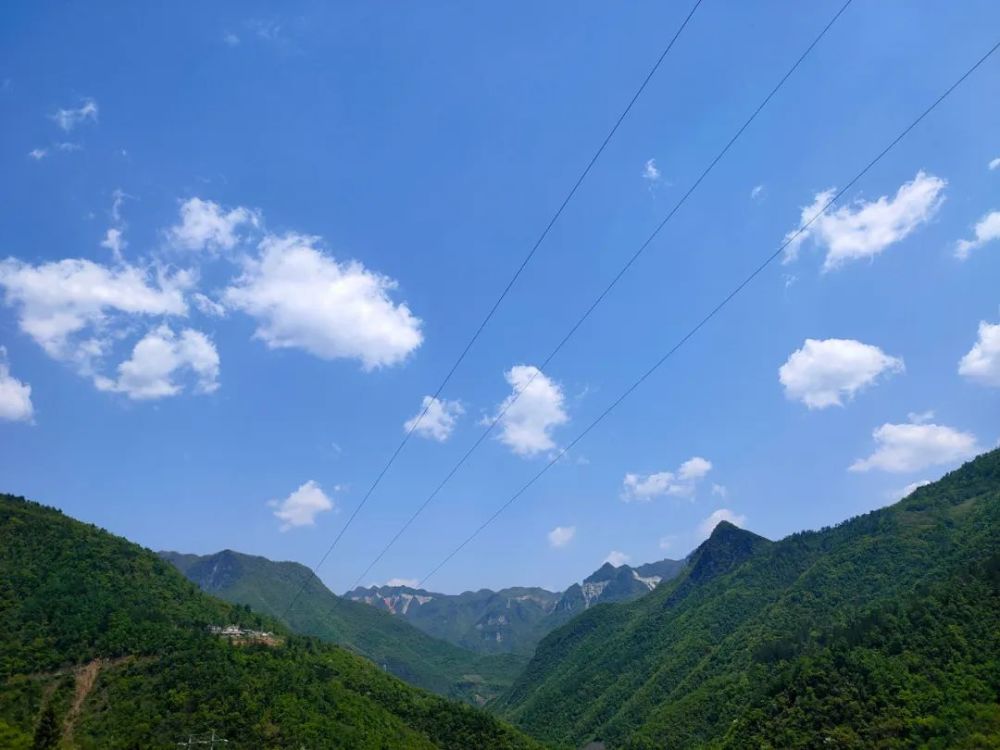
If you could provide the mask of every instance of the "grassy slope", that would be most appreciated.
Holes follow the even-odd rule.
[[[633,603],[597,607],[546,637],[535,657],[497,708],[537,736],[568,745],[598,737],[612,747],[700,747],[708,745],[793,747],[819,745],[829,736],[834,747],[894,746],[883,737],[890,725],[902,747],[923,742],[942,747],[977,747],[976,726],[999,741],[997,634],[996,581],[992,557],[1000,547],[1000,451],[992,451],[897,504],[821,531],[795,534],[777,543],[758,543],[745,561],[731,553],[747,538],[723,526],[696,553],[691,565],[678,580]],[[833,690],[836,685],[868,685],[872,692],[840,711],[800,711],[776,711],[781,702],[829,707],[834,698],[818,699],[814,690]],[[915,617],[898,613],[920,611],[923,604],[942,614],[927,642]],[[931,689],[925,681],[890,676],[905,669],[937,673],[945,683]],[[824,659],[836,660],[838,672],[825,687],[811,683]],[[844,639],[872,617],[886,633],[869,632],[870,641]],[[962,593],[961,602],[931,604],[952,591]],[[878,643],[893,641],[896,653],[879,651]],[[780,724],[786,720],[788,735],[780,742]]]
[[[237,746],[264,748],[299,747],[392,748],[535,747],[531,740],[476,709],[433,696],[403,683],[353,653],[311,639],[285,635],[281,646],[235,646],[208,633],[206,625],[233,623],[281,631],[280,626],[251,612],[205,595],[157,555],[92,526],[69,519],[57,511],[7,495],[0,495],[0,686],[0,736],[7,747],[24,746],[46,714],[55,716],[66,743],[70,726],[74,745],[83,748],[171,747],[190,732],[218,731]],[[101,667],[92,689],[83,693],[75,720],[73,706],[84,664]]]
[[[207,556],[160,553],[206,591],[229,602],[249,605],[254,611],[281,619],[292,631],[342,645],[370,659],[401,679],[439,694],[479,703],[485,703],[511,684],[526,662],[527,658],[510,655],[479,655],[427,635],[405,621],[367,605],[336,596],[306,567],[292,562],[274,562],[262,557],[227,551]],[[290,610],[288,605],[304,581],[309,581]]]

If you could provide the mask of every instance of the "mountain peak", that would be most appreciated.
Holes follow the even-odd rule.
[[[753,555],[760,549],[771,544],[770,540],[741,528],[730,522],[723,520],[718,523],[707,540],[700,545],[691,555],[691,571],[688,578],[695,581],[704,581],[725,574]]]

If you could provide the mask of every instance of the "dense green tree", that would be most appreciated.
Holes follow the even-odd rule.
[[[50,750],[58,746],[61,736],[61,732],[53,707],[49,703],[42,712],[41,716],[35,731],[32,743],[32,750]]]

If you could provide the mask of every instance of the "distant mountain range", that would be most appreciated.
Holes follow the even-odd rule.
[[[205,592],[229,602],[250,607],[253,611],[276,618],[296,633],[315,636],[350,649],[370,659],[388,672],[415,685],[445,696],[458,698],[482,705],[509,686],[527,659],[509,654],[486,655],[473,652],[427,635],[404,620],[334,594],[305,566],[292,562],[274,562],[262,557],[225,550],[215,554],[203,556],[170,552],[158,553]],[[301,591],[290,610],[289,604],[300,587]]]
[[[405,620],[429,635],[477,652],[487,654],[509,653],[530,656],[541,637],[595,604],[627,601],[640,597],[679,574],[685,565],[685,561],[663,560],[635,567],[624,565],[616,567],[607,563],[582,581],[559,593],[533,587],[512,587],[496,591],[484,589],[451,595],[403,586],[358,587],[344,595],[348,599],[366,604]]]
[[[166,748],[211,729],[237,747],[450,748],[628,748],[1000,748],[1000,448],[981,456],[893,505],[829,527],[772,541],[723,521],[685,561],[665,561],[637,567],[605,565],[561,594],[527,587],[449,595],[396,587],[360,589],[338,598],[304,567],[227,551],[207,556],[152,552],[20,497],[0,496],[0,748]],[[393,675],[468,702],[488,703],[491,714],[407,685]],[[289,601],[304,579],[307,586],[283,620]]]

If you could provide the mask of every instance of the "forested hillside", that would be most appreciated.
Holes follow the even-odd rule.
[[[325,747],[360,748],[530,748],[535,743],[479,710],[434,696],[404,684],[370,662],[340,648],[289,634],[271,620],[204,594],[156,554],[48,508],[8,495],[0,495],[0,714],[0,740],[5,748],[171,748],[190,735],[215,731],[236,747],[271,748]],[[211,627],[241,626],[232,638],[211,631]]]
[[[482,704],[510,685],[528,660],[511,654],[481,655],[429,636],[402,619],[361,603],[334,595],[307,567],[293,562],[274,562],[264,558],[227,550],[212,555],[202,556],[163,552],[161,556],[173,564],[204,591],[232,603],[249,605],[254,611],[278,618],[294,632],[318,637],[356,651],[407,682],[443,695]],[[295,594],[301,590],[293,605],[289,607]]]
[[[601,739],[610,748],[785,747],[1000,747],[1000,451],[993,450],[892,506],[817,532],[798,533],[775,543],[721,523],[677,580],[632,603],[595,607],[546,637],[523,675],[497,708],[538,737],[570,747]]]

